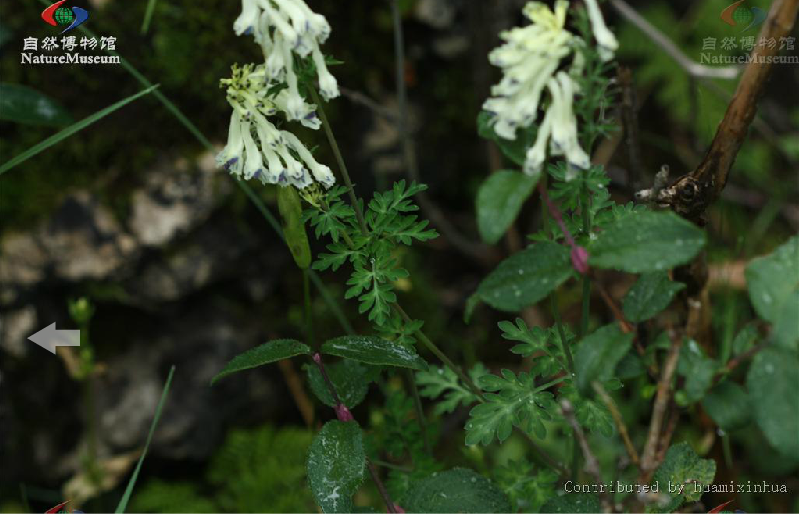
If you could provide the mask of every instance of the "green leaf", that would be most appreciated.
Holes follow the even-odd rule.
[[[589,246],[590,264],[602,268],[609,268],[634,273],[639,273],[666,270],[691,261],[703,247],[706,241],[705,232],[688,221],[671,212],[631,211],[607,227]]]
[[[767,347],[755,356],[748,373],[746,384],[755,420],[771,445],[781,453],[795,459],[798,455],[798,388],[798,359],[797,352],[791,352],[781,348]]]
[[[211,382],[212,386],[217,381],[222,378],[233,373],[257,367],[269,363],[303,354],[310,354],[311,352],[308,346],[298,341],[289,339],[280,339],[265,343],[249,350],[233,358],[220,373],[215,376]]]
[[[555,513],[597,513],[602,511],[598,495],[589,493],[569,493],[556,497],[545,503],[540,512]]]
[[[684,390],[686,401],[692,403],[701,400],[710,387],[717,368],[716,360],[706,357],[699,345],[695,340],[689,340],[684,343],[679,356],[678,373],[685,377]]]
[[[699,501],[702,495],[702,491],[698,491],[696,486],[705,486],[712,483],[715,475],[716,463],[711,459],[701,459],[686,441],[670,446],[663,461],[653,476],[653,484],[659,484],[660,490],[671,496],[671,500],[666,506],[657,502],[648,505],[647,512],[672,512],[686,502],[692,502]],[[674,486],[685,485],[682,492],[665,490],[668,483]]]
[[[541,242],[530,246],[506,259],[481,282],[477,293],[484,302],[497,309],[512,312],[516,312],[534,304],[549,294],[572,275],[572,267],[570,262],[569,251],[566,247],[552,242]]]
[[[0,166],[0,175],[1,175],[21,163],[78,132],[84,128],[135,100],[155,90],[159,85],[154,85],[145,89],[91,115],[73,124],[41,142],[31,147]]]
[[[789,349],[798,349],[798,237],[794,236],[770,255],[752,260],[745,271],[750,299],[760,317],[773,324],[775,342]]]
[[[63,106],[44,94],[25,86],[0,82],[0,119],[23,124],[51,126],[62,126],[67,125],[73,121],[71,115]]]
[[[152,421],[145,444],[136,466],[129,480],[124,493],[115,510],[116,514],[124,513],[126,509],[148,450],[156,427],[160,419],[161,415],[171,384],[176,366],[171,367]]]
[[[613,418],[607,408],[600,402],[581,395],[573,384],[568,383],[559,388],[559,395],[568,398],[575,410],[575,416],[580,425],[594,433],[599,433],[607,437],[611,437],[614,433],[614,429]],[[615,389],[607,386],[612,384],[611,383],[610,381],[605,384],[607,390]],[[611,379],[617,382],[616,379]]]
[[[449,368],[431,368],[427,371],[420,371],[415,374],[416,383],[420,387],[419,394],[427,398],[435,399],[442,396],[437,402],[434,408],[434,413],[438,415],[452,412],[460,405],[469,405],[478,401],[478,397],[462,384],[456,374]],[[477,383],[481,376],[489,373],[482,363],[477,363],[469,372],[470,378]]]
[[[670,281],[667,271],[644,273],[626,294],[623,300],[623,312],[628,320],[635,323],[641,322],[651,318],[666,308],[672,300],[675,294],[685,288],[685,284]]]
[[[476,204],[478,228],[482,239],[489,244],[496,244],[513,223],[517,217],[522,206],[534,189],[541,175],[529,176],[516,171],[501,170],[490,174],[478,190]]]
[[[554,471],[549,469],[541,469],[534,473],[535,466],[526,460],[510,460],[503,466],[496,467],[494,471],[494,477],[498,485],[512,502],[512,512],[538,512],[542,505],[555,495],[558,474]]]
[[[646,372],[646,368],[640,356],[633,351],[629,351],[620,361],[617,365],[615,372],[615,377],[621,380],[625,380],[637,377],[642,375]]]
[[[702,404],[705,410],[719,427],[725,431],[729,431],[744,427],[751,421],[750,413],[752,409],[747,393],[743,387],[731,381],[727,380],[712,388],[704,398]]]
[[[613,418],[607,408],[597,401],[581,397],[575,400],[573,404],[577,421],[584,427],[595,433],[599,433],[607,437],[611,437],[614,433],[614,429]]]
[[[508,340],[521,342],[510,349],[512,353],[528,357],[538,354],[534,359],[531,371],[540,376],[550,376],[555,374],[566,367],[558,328],[554,326],[547,329],[536,327],[529,328],[523,319],[517,318],[514,323],[507,321],[498,322],[498,326],[503,333],[502,337]],[[562,328],[565,332],[565,338],[569,341],[573,339],[573,335],[566,326]]]
[[[307,467],[309,483],[313,494],[319,506],[327,513],[343,513],[352,512],[353,507],[352,498],[363,480],[366,457],[363,445],[361,430],[356,422],[328,421],[315,437],[310,448]]]
[[[577,385],[580,391],[585,392],[590,390],[591,382],[595,380],[604,381],[612,377],[617,364],[628,352],[631,347],[633,339],[633,334],[626,334],[621,331],[616,323],[600,328],[587,336],[578,344],[575,356],[575,365],[577,377]]]
[[[289,248],[295,262],[299,268],[304,270],[308,268],[312,260],[310,247],[302,218],[302,210],[300,198],[295,187],[283,187],[277,186],[277,196],[279,212],[281,216],[284,239],[286,244]]]
[[[381,368],[365,365],[351,359],[344,359],[331,365],[326,365],[326,371],[331,382],[340,399],[348,408],[352,409],[363,401],[368,391],[369,386]],[[305,365],[306,370],[311,388],[319,400],[330,407],[336,407],[336,404],[317,366]]]
[[[140,34],[145,35],[149,28],[152,18],[153,13],[155,9],[156,0],[148,0],[141,28],[140,29]]]
[[[489,374],[482,376],[479,381],[479,386],[484,390],[498,394],[484,394],[485,402],[472,408],[469,419],[465,426],[466,434],[465,445],[479,444],[489,445],[496,437],[501,443],[510,436],[513,426],[517,427],[527,434],[534,434],[540,438],[546,437],[546,430],[542,420],[551,420],[551,414],[556,408],[552,394],[544,391],[549,385],[536,387],[534,374],[523,372],[517,376],[509,370],[503,369],[500,376]]]
[[[435,473],[429,477],[415,482],[401,501],[401,505],[406,512],[445,513],[499,513],[510,512],[511,508],[508,500],[500,489],[488,479],[471,470],[462,468],[456,468],[443,472]]]
[[[732,344],[732,352],[734,356],[738,355],[746,351],[756,343],[759,338],[759,334],[758,329],[755,323],[751,323],[744,326],[737,334],[734,338]]]
[[[413,348],[373,336],[343,336],[328,341],[321,346],[322,353],[351,359],[369,364],[404,367],[419,370],[427,369],[427,363],[419,356]]]

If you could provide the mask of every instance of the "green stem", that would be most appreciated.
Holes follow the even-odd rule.
[[[426,452],[430,455],[432,454],[432,449],[428,433],[426,420],[419,392],[415,381],[413,372],[409,369],[405,369],[408,385],[413,397],[417,421],[418,422]]]
[[[732,452],[729,435],[727,433],[722,436],[722,440],[723,452],[726,465],[729,469],[733,469],[733,463]]]
[[[357,217],[362,233],[366,236],[368,232],[361,206],[357,200],[351,180],[341,153],[330,124],[322,104],[322,100],[314,87],[309,84],[307,88],[314,102],[330,146],[333,152],[349,194],[350,201]]]
[[[575,374],[575,370],[573,358],[571,352],[571,350],[564,331],[559,309],[558,310],[557,301],[555,295],[551,293],[551,306],[552,312],[562,345],[562,350],[567,360],[568,369],[573,377]]]
[[[408,468],[391,463],[385,461],[379,460],[371,460],[375,465],[402,472],[405,473],[409,473],[413,472],[413,469]]]
[[[309,269],[302,269],[303,277],[303,288],[304,300],[305,320],[309,347],[316,348],[314,333],[311,297],[309,282]]]
[[[468,376],[439,349],[419,328],[416,333],[423,344],[462,380],[472,393],[476,395],[479,401],[484,402],[483,396],[481,391]],[[393,302],[392,306],[401,316],[406,323],[410,323],[412,320],[399,304]]]
[[[579,329],[578,338],[583,337],[586,333],[588,329],[591,292],[591,284],[588,272],[582,279],[582,302],[581,321]],[[582,196],[582,208],[583,228],[584,236],[588,238],[591,230],[590,198],[584,181]]]
[[[537,393],[545,390],[553,386],[566,380],[572,378],[567,376],[562,376],[554,379],[547,383],[537,387],[534,389],[533,393]]]

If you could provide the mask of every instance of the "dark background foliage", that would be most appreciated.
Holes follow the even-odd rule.
[[[45,509],[59,502],[62,485],[78,468],[83,433],[81,384],[69,379],[62,361],[24,339],[50,322],[72,329],[67,300],[86,295],[96,307],[90,334],[99,361],[107,365],[97,391],[101,456],[117,455],[141,446],[169,365],[177,365],[174,387],[140,484],[146,484],[139,509],[166,509],[164,496],[174,499],[173,508],[195,510],[306,510],[312,508],[302,493],[279,504],[258,488],[292,469],[301,469],[310,438],[286,382],[303,369],[262,368],[209,389],[208,380],[234,355],[271,337],[302,337],[302,278],[271,228],[189,132],[152,96],[140,99],[0,177],[0,510]],[[520,22],[521,1],[407,0],[400,2],[405,30],[410,118],[420,174],[436,207],[467,241],[478,244],[474,207],[477,188],[490,172],[510,166],[492,144],[478,137],[474,120],[497,75],[485,56],[498,43],[497,32]],[[735,164],[724,196],[708,214],[715,343],[736,334],[753,316],[742,280],[743,263],[770,251],[797,231],[797,65],[780,65],[770,80],[756,123]],[[239,3],[219,0],[158,0],[148,34],[139,33],[146,2],[86,0],[92,15],[87,24],[96,34],[116,36],[117,51],[160,87],[214,144],[224,145],[230,112],[218,83],[234,63],[259,62],[258,47],[231,31]],[[345,63],[332,69],[346,94],[326,106],[359,194],[366,196],[405,177],[392,115],[397,107],[390,5],[384,1],[310,2],[310,6],[327,17],[334,31],[324,50]],[[619,63],[631,69],[638,100],[642,169],[631,169],[625,141],[599,146],[608,153],[613,196],[619,201],[631,200],[635,182],[648,184],[663,163],[677,176],[697,165],[724,111],[735,83],[715,80],[711,87],[689,79],[663,52],[609,10],[608,20],[620,39]],[[399,287],[411,316],[426,320],[426,330],[447,354],[469,366],[480,360],[493,369],[521,366],[495,326],[503,317],[484,306],[466,326],[462,319],[464,304],[483,276],[539,227],[540,206],[534,198],[514,228],[497,246],[469,254],[445,236],[401,255],[412,276]],[[1,82],[27,85],[61,103],[76,121],[142,89],[120,65],[20,65],[23,38],[54,35],[38,16],[44,6],[32,0],[9,0],[0,5],[3,40],[0,49]],[[716,483],[751,480],[787,484],[789,494],[739,494],[739,506],[749,511],[797,509],[797,462],[778,456],[752,424],[730,435],[732,457],[727,465],[720,434],[699,407],[684,411],[675,441],[688,441],[718,461]],[[737,35],[719,19],[722,2],[632,2],[696,61],[704,38]],[[521,451],[514,437],[501,449],[465,450],[461,429],[467,413],[460,410],[436,420],[444,433],[436,457],[485,471]],[[3,162],[52,134],[55,129],[0,121],[0,152]],[[380,388],[374,387],[353,414],[379,428],[387,422]],[[640,391],[626,391],[621,407],[642,433],[650,410]],[[324,302],[314,299],[319,338],[338,336],[342,330]],[[580,318],[580,286],[571,284],[557,298],[567,323]],[[316,158],[335,167],[323,134],[304,130],[303,139],[317,145]],[[602,279],[615,298],[621,298],[633,278],[609,273]],[[109,510],[120,495],[118,486],[89,503],[86,510]],[[323,279],[337,299],[343,295],[344,273],[327,273]],[[593,326],[614,320],[599,298],[593,298]],[[352,300],[342,305],[356,329],[369,327]],[[256,186],[257,193],[275,210],[274,191]],[[532,310],[534,320],[549,326],[549,310]],[[273,489],[277,494],[302,482],[302,474]],[[315,425],[332,413],[317,402]],[[258,469],[258,479],[249,485],[241,469]],[[264,452],[252,466],[244,447]],[[729,500],[729,495],[711,495],[709,506]]]

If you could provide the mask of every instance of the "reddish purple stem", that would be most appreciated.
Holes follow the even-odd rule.
[[[546,205],[551,216],[556,222],[563,234],[567,243],[571,247],[570,256],[573,268],[583,275],[587,274],[589,270],[589,266],[588,262],[589,256],[588,251],[583,247],[576,244],[564,221],[560,211],[550,199],[547,193],[544,181],[539,181],[539,190],[542,198]]]

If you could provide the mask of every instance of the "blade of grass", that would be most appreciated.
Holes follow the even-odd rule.
[[[0,175],[6,172],[19,164],[67,138],[113,112],[143,96],[155,90],[159,85],[151,85],[151,86],[110,106],[100,110],[89,116],[69,126],[39,143],[33,146],[0,166]]]
[[[149,28],[154,10],[156,2],[156,0],[148,0],[144,17],[140,32],[142,35],[146,34]]]
[[[162,410],[166,400],[175,370],[174,364],[171,368],[160,399],[156,409],[155,413],[145,444],[143,451],[128,483],[125,491],[114,513],[124,513],[135,485],[141,468],[156,427],[160,418]]]

